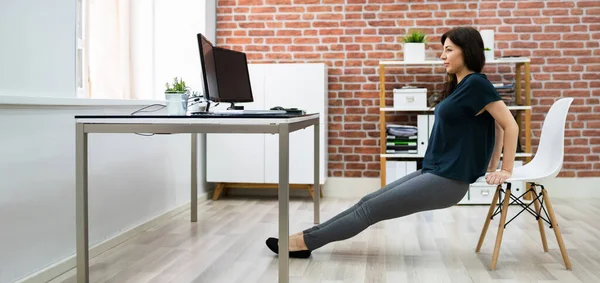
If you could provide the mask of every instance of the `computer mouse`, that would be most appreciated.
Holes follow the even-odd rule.
[[[283,107],[279,106],[274,106],[276,107],[273,107],[269,110],[285,110]]]

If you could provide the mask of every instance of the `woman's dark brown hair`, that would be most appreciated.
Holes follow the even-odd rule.
[[[471,27],[455,27],[442,35],[441,39],[442,47],[444,44],[447,38],[448,39],[462,50],[463,57],[465,66],[470,70],[479,73],[481,72],[485,64],[484,47],[482,38],[479,31]],[[445,98],[453,91],[457,84],[457,78],[455,74],[448,74],[447,79],[444,85],[439,101],[443,100]]]

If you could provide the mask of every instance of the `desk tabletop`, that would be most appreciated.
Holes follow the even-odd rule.
[[[283,115],[279,116],[241,115],[222,115],[208,116],[186,115],[75,115],[76,123],[93,124],[189,124],[213,124],[250,125],[286,124],[296,123],[314,119],[319,119],[319,113],[311,113],[298,116]]]

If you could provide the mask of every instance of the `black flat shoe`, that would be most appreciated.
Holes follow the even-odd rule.
[[[289,252],[289,257],[292,258],[306,258],[310,257],[312,251],[308,250],[303,250],[301,251],[293,251]],[[266,244],[269,249],[275,253],[278,254],[278,239],[276,238],[269,238],[266,240]]]

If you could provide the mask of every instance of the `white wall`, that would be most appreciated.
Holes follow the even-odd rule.
[[[75,44],[76,0],[31,0],[9,1],[0,1],[0,38],[2,38],[0,46],[0,94],[28,96],[75,97]]]
[[[3,39],[0,45],[0,160],[0,283],[12,282],[72,257],[75,251],[75,196],[74,115],[98,113],[131,113],[149,101],[121,107],[118,102],[104,100],[91,103],[76,98],[75,79],[75,42],[76,0],[24,0],[20,1],[0,1],[0,35]],[[144,137],[135,135],[114,135],[104,134],[90,136],[89,220],[90,245],[95,246],[155,217],[189,202],[190,173],[189,168],[190,135]],[[176,76],[184,77],[195,90],[201,87],[200,66],[195,35],[205,29],[205,0],[155,0],[154,6],[140,0],[133,0],[133,7],[140,7],[133,19],[140,19],[137,25],[153,23],[157,34],[136,34],[134,46],[148,49],[143,54],[137,53],[139,62],[152,55],[152,64],[146,63],[138,74],[148,80],[145,90],[153,92],[156,98],[162,98],[164,83]],[[204,184],[204,152],[199,150],[199,183]],[[180,36],[183,40],[173,44],[173,36]],[[203,195],[207,189],[202,184],[198,194]],[[149,20],[149,11],[155,19]]]
[[[0,1],[0,35],[3,39],[0,50],[0,95],[44,97],[76,97],[75,78],[75,46],[76,0],[47,1],[43,0],[23,0],[21,1]],[[153,92],[155,99],[163,98],[164,84],[176,76],[183,77],[194,90],[201,90],[201,81],[200,60],[197,45],[196,34],[200,32],[206,33],[207,20],[211,29],[215,29],[214,22],[215,16],[206,17],[207,5],[214,14],[214,0],[156,0],[152,1],[132,0],[132,28],[140,32],[132,34],[133,41],[132,45],[135,76],[144,79],[135,86],[142,91]],[[214,36],[215,32],[211,30],[207,33]]]
[[[140,106],[113,107],[36,107],[0,106],[0,157],[0,242],[0,282],[12,282],[73,255],[75,251],[75,126],[73,116],[77,114],[108,113],[130,113]],[[89,232],[90,246],[94,246],[121,233],[189,202],[190,176],[190,135],[176,135],[145,137],[132,134],[90,134],[89,139]],[[203,164],[199,163],[200,184],[204,183]],[[199,187],[199,194],[204,194],[204,187]]]

